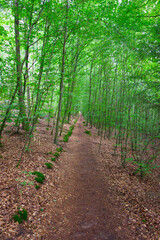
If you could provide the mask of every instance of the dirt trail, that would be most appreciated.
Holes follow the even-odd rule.
[[[60,186],[58,187],[57,198],[54,203],[53,210],[53,215],[50,226],[48,224],[48,234],[43,239],[49,240],[53,239],[60,240],[102,240],[133,239],[128,237],[124,230],[120,232],[121,226],[121,221],[118,212],[118,208],[115,203],[115,199],[111,194],[108,187],[104,182],[103,175],[99,169],[98,169],[96,156],[92,153],[92,143],[90,140],[90,136],[84,133],[83,121],[81,117],[77,123],[72,135],[67,145],[66,150],[63,154],[61,162],[61,173],[59,181]]]

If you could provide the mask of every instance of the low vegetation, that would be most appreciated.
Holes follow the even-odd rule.
[[[28,215],[27,211],[24,209],[20,210],[18,210],[12,218],[13,220],[14,218],[14,221],[19,223],[19,224],[23,222],[23,221],[27,221]]]
[[[45,163],[45,164],[47,168],[48,169],[52,169],[53,168],[53,164],[51,163]]]

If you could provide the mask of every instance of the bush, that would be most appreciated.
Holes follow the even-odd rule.
[[[55,162],[56,160],[57,159],[52,157],[51,160],[51,161]]]

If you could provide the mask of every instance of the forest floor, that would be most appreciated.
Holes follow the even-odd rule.
[[[57,146],[53,144],[53,136],[51,136],[46,122],[43,118],[37,126],[31,146],[31,150],[23,156],[20,166],[16,167],[17,161],[25,142],[25,137],[23,132],[17,135],[10,132],[11,127],[7,128],[3,136],[3,142],[4,146],[1,150],[0,155],[0,176],[1,180],[0,191],[0,240],[109,240],[160,240],[160,217],[159,205],[160,201],[159,182],[159,174],[157,170],[151,175],[147,176],[142,180],[136,176],[131,176],[132,165],[125,169],[121,167],[119,155],[113,157],[113,146],[115,143],[114,139],[110,140],[105,139],[102,142],[101,150],[99,152],[99,145],[100,139],[95,128],[90,129],[83,125],[83,120],[81,116],[76,124],[72,135],[67,143],[62,142],[63,136],[61,136],[59,144],[63,147],[63,151],[58,159],[53,163],[53,169],[46,169],[45,162],[51,162],[51,158],[56,150]],[[12,218],[18,207],[27,209],[28,215],[28,220],[20,224],[14,222]],[[37,191],[35,188],[35,176],[29,173],[35,171],[42,172],[45,176],[45,181]],[[91,136],[85,133],[85,129],[91,130]],[[65,126],[64,134],[70,126],[69,124]]]

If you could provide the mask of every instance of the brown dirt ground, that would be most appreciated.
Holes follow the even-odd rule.
[[[72,135],[67,143],[60,143],[64,150],[54,165],[53,169],[46,169],[44,163],[49,162],[51,157],[55,151],[56,147],[53,143],[53,138],[50,134],[50,131],[46,130],[47,124],[44,120],[41,120],[37,128],[30,152],[25,154],[19,168],[15,167],[25,140],[24,133],[21,132],[22,135],[12,135],[6,131],[3,137],[4,147],[0,153],[1,157],[0,174],[1,172],[0,201],[0,240],[106,240],[122,240],[160,240],[159,200],[160,198],[158,172],[153,173],[152,177],[147,177],[142,181],[135,176],[131,176],[129,173],[131,166],[127,170],[120,167],[120,161],[118,157],[112,155],[113,151],[114,140],[103,140],[101,150],[99,153],[99,144],[100,138],[97,134],[97,129],[91,129],[92,137],[84,133],[83,119],[81,117],[77,123]],[[15,223],[11,218],[17,209],[17,207],[24,207],[28,212],[28,221],[21,224]],[[46,180],[39,190],[36,190],[34,186],[34,176],[25,172],[39,171],[45,174]],[[28,182],[24,187],[23,183],[24,181]],[[70,127],[66,124],[65,129]]]

